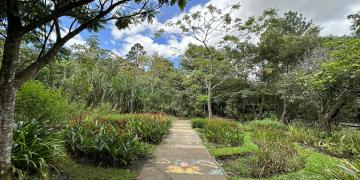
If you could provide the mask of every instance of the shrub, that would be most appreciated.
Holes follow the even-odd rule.
[[[49,167],[52,166],[52,161],[59,156],[61,152],[60,145],[60,141],[55,137],[59,134],[53,132],[52,130],[45,126],[45,122],[33,120],[28,120],[26,121],[18,121],[14,128],[14,132],[12,146],[12,152],[11,161],[13,170],[16,175],[20,177],[24,177],[28,175],[39,173],[45,178],[47,176]]]
[[[122,122],[127,122],[128,126],[127,127],[131,132],[135,134],[139,137],[141,141],[153,144],[157,144],[162,140],[163,136],[167,134],[169,129],[171,125],[171,117],[169,116],[155,113],[153,114],[148,113],[144,114],[112,114],[100,117],[102,118],[110,121],[119,123]]]
[[[284,141],[271,141],[263,139],[256,142],[260,150],[256,152],[256,161],[253,168],[253,177],[257,177],[259,178],[266,177],[278,174],[292,172],[296,170],[301,168],[304,162],[298,154],[296,150],[293,145],[288,143]]]
[[[213,119],[214,120],[209,120],[201,131],[200,131],[203,136],[210,142],[215,143],[215,145],[224,147],[237,146],[241,145],[243,139],[243,135],[242,131],[237,122],[227,121],[223,120],[219,120]]]
[[[139,137],[141,141],[154,144],[160,143],[160,142],[165,134],[166,135],[171,125],[171,119],[167,116],[162,115],[146,114],[135,114],[133,118],[129,120],[129,129]]]
[[[110,166],[122,166],[131,164],[136,158],[148,156],[149,150],[146,145],[140,142],[137,137],[130,133],[125,129],[119,128],[109,123],[103,123],[96,120],[94,121],[84,121],[78,122],[73,125],[68,127],[64,136],[66,146],[71,155],[75,157],[82,158],[84,157],[87,161],[98,164]]]
[[[67,119],[68,102],[66,98],[64,98],[60,90],[52,89],[47,87],[40,82],[36,81],[29,81],[22,86],[17,93],[16,104],[16,115],[17,119],[21,118],[21,119],[25,118],[30,120],[35,119],[39,121],[49,121],[52,123],[60,123]]]
[[[206,125],[209,120],[208,119],[200,118],[194,118],[191,120],[192,128],[202,128]]]

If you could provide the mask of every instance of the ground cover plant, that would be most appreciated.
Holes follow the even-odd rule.
[[[328,169],[326,172],[345,172],[344,168],[339,168],[340,159],[332,156],[301,145],[296,143],[293,136],[289,136],[289,133],[292,132],[292,126],[287,127],[286,125],[276,120],[268,119],[258,120],[239,125],[243,132],[243,144],[237,147],[217,147],[210,143],[207,143],[206,145],[210,153],[217,158],[230,179],[255,179],[259,178],[272,179],[286,179],[317,178],[319,179],[326,178],[322,172]],[[299,139],[304,137],[299,135]],[[353,167],[352,172],[356,172]],[[353,166],[345,166],[349,168]],[[202,131],[197,131],[201,134]],[[207,142],[206,138],[204,142]]]

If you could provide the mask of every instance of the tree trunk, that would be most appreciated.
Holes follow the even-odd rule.
[[[262,119],[263,117],[263,111],[264,101],[264,97],[262,94],[261,99],[260,110],[259,114],[259,118]]]
[[[243,103],[242,110],[243,115],[245,115],[246,101],[247,100],[243,99]]]
[[[339,100],[333,107],[334,108],[330,108],[330,110],[322,114],[322,115],[320,120],[324,128],[325,128],[326,132],[331,133],[332,131],[332,127],[334,124],[336,119],[335,119],[340,112],[341,108],[346,105],[346,101]]]
[[[256,111],[254,103],[251,103],[254,115],[255,120],[259,119],[258,115]]]
[[[130,105],[130,113],[134,113],[134,104],[135,94],[135,90],[134,86],[131,90]]]
[[[285,115],[287,115],[288,103],[287,104],[286,100],[283,100],[283,110],[282,114],[281,119],[285,124],[288,124],[287,116]]]
[[[16,65],[19,58],[19,50],[22,37],[19,33],[18,28],[21,24],[14,23],[14,19],[9,19],[9,25],[7,31],[7,37],[4,46],[3,59],[0,71],[0,177],[4,177],[2,179],[11,179],[11,152],[13,131],[12,129],[14,121],[15,97],[16,93],[15,82]]]
[[[212,95],[212,91],[211,84],[209,81],[208,90],[208,96],[207,103],[208,113],[208,117],[210,120],[213,116],[211,101]]]

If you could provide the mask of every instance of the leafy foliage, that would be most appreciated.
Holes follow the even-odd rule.
[[[56,124],[60,124],[67,120],[67,113],[70,109],[69,108],[69,104],[67,100],[64,96],[62,92],[59,90],[49,88],[40,82],[36,81],[30,81],[24,84],[17,94],[16,115],[20,118],[25,117],[30,120],[35,119],[38,121],[47,121]]]
[[[204,118],[195,118],[191,119],[192,128],[204,128],[206,124],[207,124],[209,120]]]
[[[202,129],[200,129],[201,134],[210,142],[215,144],[215,146],[228,147],[241,145],[244,136],[243,132],[236,122],[227,121],[214,119],[208,120],[208,121]]]
[[[60,142],[57,137],[59,135],[53,129],[46,126],[46,121],[30,120],[26,120],[24,121],[18,121],[14,129],[14,134],[12,142],[12,153],[11,160],[13,171],[19,178],[23,178],[38,173],[44,178],[49,178],[49,168],[52,168],[54,159],[58,158],[61,154]]]
[[[151,114],[127,114],[123,115],[115,114],[105,115],[92,117],[84,116],[74,120],[71,126],[68,127],[64,136],[66,146],[69,151],[74,157],[79,158],[84,157],[92,163],[105,165],[108,166],[124,166],[132,164],[136,159],[147,157],[150,151],[150,146],[144,143],[159,143],[164,135],[167,134],[171,121],[169,117],[161,115]]]
[[[102,123],[98,121],[91,121],[87,122],[78,122],[71,127],[71,126],[68,127],[64,136],[66,146],[70,153],[75,157],[85,157],[91,162],[97,164],[101,164],[107,166],[122,166],[131,164],[134,160],[140,157],[146,157],[148,154],[146,147],[139,141],[137,137],[123,129],[117,127],[107,123]]]

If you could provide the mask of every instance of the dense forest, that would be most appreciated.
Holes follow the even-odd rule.
[[[160,130],[152,133],[149,138],[145,134],[156,125],[139,125],[132,121],[127,124],[144,129],[129,128],[130,134],[136,132],[145,148],[128,156],[121,156],[120,167],[130,164],[138,156],[149,156],[148,144],[158,144],[170,126],[170,119],[175,117],[193,120],[193,128],[200,128],[199,132],[212,143],[209,129],[201,129],[212,119],[245,125],[238,130],[229,129],[230,135],[217,131],[222,146],[236,146],[247,141],[231,143],[237,133],[247,135],[247,129],[258,128],[261,132],[261,120],[275,122],[272,126],[281,129],[301,127],[304,133],[316,132],[318,140],[307,141],[296,136],[307,144],[336,157],[347,159],[347,163],[357,162],[360,154],[360,132],[350,130],[351,142],[345,142],[347,136],[337,135],[347,124],[357,125],[360,121],[360,14],[349,14],[348,18],[352,23],[352,34],[347,36],[320,36],[321,27],[299,12],[290,11],[282,14],[276,9],[265,9],[261,15],[247,18],[232,17],[230,12],[241,11],[240,4],[234,4],[225,12],[212,5],[207,6],[204,12],[186,13],[179,20],[171,22],[154,34],[156,38],[187,35],[198,43],[190,43],[180,56],[162,56],[156,53],[148,54],[142,42],[135,42],[130,51],[123,56],[101,47],[99,38],[96,33],[106,21],[115,20],[119,29],[129,28],[129,24],[137,23],[154,18],[157,10],[163,6],[176,4],[183,9],[187,1],[156,1],[158,5],[148,6],[146,1],[136,1],[135,11],[110,13],[115,7],[130,1],[99,1],[99,7],[89,5],[93,1],[51,1],[53,5],[46,5],[46,1],[9,1],[0,2],[0,119],[1,123],[0,160],[1,177],[32,177],[37,174],[46,179],[54,163],[63,151],[64,138],[66,151],[73,156],[80,155],[78,151],[86,149],[71,141],[80,132],[91,138],[91,128],[97,129],[98,124],[92,125],[88,133],[74,128],[76,123],[88,119],[139,119],[147,123],[147,115],[160,119]],[[272,171],[267,172],[240,173],[239,177],[261,178],[292,171],[285,168],[277,171],[274,164]],[[61,35],[60,20],[61,16],[71,16],[78,25],[66,35]],[[86,29],[92,32],[84,44],[76,44],[67,47],[63,45],[78,33]],[[26,143],[36,144],[35,140],[30,137],[31,132],[41,134],[46,142],[53,145],[33,147]],[[260,149],[266,145],[259,140],[253,140]],[[359,171],[354,170],[354,174],[345,177],[359,178]],[[209,150],[216,157],[223,157],[220,152]],[[342,179],[337,171],[331,171],[335,174],[332,178]],[[233,126],[219,121],[216,126]],[[340,152],[340,140],[344,149]],[[247,122],[256,124],[246,127]],[[119,117],[113,114],[128,114]],[[249,130],[251,135],[258,131]],[[277,147],[268,145],[275,151]],[[294,134],[285,136],[294,138]],[[122,175],[130,178],[134,175]],[[70,11],[60,11],[65,8]]]

